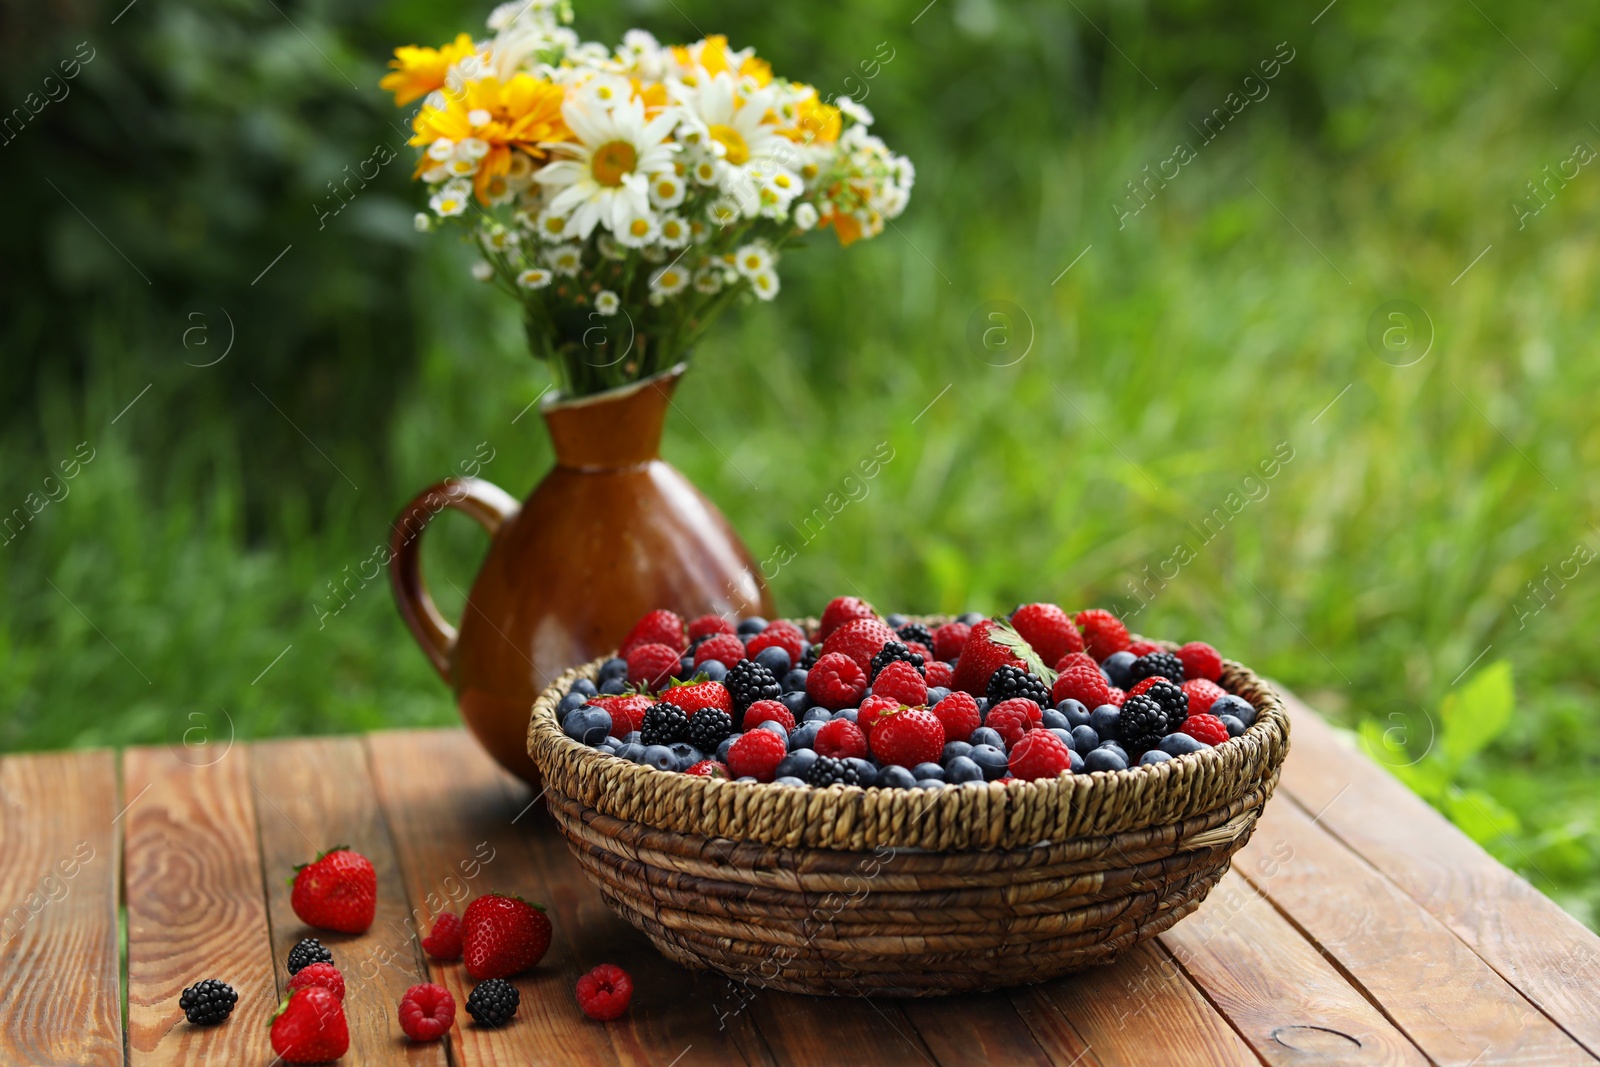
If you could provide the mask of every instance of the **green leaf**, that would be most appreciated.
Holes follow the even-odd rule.
[[[1510,720],[1516,702],[1510,661],[1499,660],[1484,668],[1458,690],[1448,694],[1440,706],[1440,748],[1445,761],[1453,767],[1458,766],[1483,748],[1503,732]]]
[[[1008,621],[1000,620],[988,635],[990,640],[1006,648],[1028,665],[1030,672],[1042,679],[1047,686],[1053,685],[1057,676],[1055,671],[1043,663],[1038,654]]]
[[[1493,796],[1479,789],[1464,789],[1451,788],[1444,799],[1444,809],[1450,820],[1478,843],[1486,846],[1521,832],[1521,823],[1516,814],[1505,807]]]

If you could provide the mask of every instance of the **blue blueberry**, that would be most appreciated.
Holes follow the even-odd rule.
[[[759,780],[753,776],[742,776],[734,780],[737,782],[742,783],[755,783],[759,784]]]
[[[986,780],[993,781],[1002,777],[1008,771],[1008,759],[1003,749],[997,746],[984,743],[973,744],[968,758],[980,768]]]
[[[1139,761],[1139,765],[1150,765],[1162,762],[1170,761],[1173,757],[1169,754],[1159,749],[1151,749],[1144,754]]]
[[[603,680],[599,688],[600,694],[605,695],[620,695],[626,691],[627,683],[625,678],[614,677]]]
[[[934,778],[943,781],[945,777],[945,770],[940,764],[932,762],[917,763],[912,769],[913,776],[918,779]]]
[[[625,659],[620,657],[614,657],[604,662],[598,673],[602,681],[615,677],[626,679],[627,671],[627,663]]]
[[[986,727],[980,727],[973,730],[969,738],[969,743],[975,747],[988,746],[1004,751],[1005,745],[1003,738],[996,730]]]
[[[1224,715],[1234,716],[1247,728],[1253,725],[1257,718],[1256,708],[1246,700],[1233,694],[1225,694],[1214,702],[1209,713],[1220,718]]]
[[[775,775],[779,777],[791,776],[797,778],[804,779],[819,757],[816,752],[808,748],[801,748],[790,752],[782,759],[775,770]]]
[[[933,707],[950,695],[951,691],[948,687],[940,686],[928,687],[926,702],[928,707]]]
[[[734,742],[742,735],[739,733],[734,733],[722,741],[719,745],[716,758],[721,762],[726,764],[728,759],[728,754]]]
[[[696,669],[693,658],[689,656],[683,656],[680,660],[676,669],[673,673],[674,678],[681,681],[687,681],[695,675]]]
[[[783,693],[778,700],[799,720],[810,708],[810,698],[804,691]]]
[[[909,621],[909,617],[902,613],[891,613],[885,617],[886,624],[892,629],[897,630]]]
[[[1075,750],[1076,746],[1076,742],[1072,732],[1058,727],[1046,727],[1051,734],[1055,736],[1060,740],[1071,750]]]
[[[854,723],[858,722],[859,708],[848,708],[836,712],[833,717],[836,719],[844,719]]]
[[[1128,688],[1133,681],[1131,673],[1131,667],[1136,658],[1130,651],[1120,651],[1114,653],[1101,663],[1101,669],[1108,677],[1111,683],[1120,688]]]
[[[641,761],[645,750],[643,745],[636,743],[626,742],[617,748],[614,754],[623,759],[636,763]]]
[[[594,683],[587,679],[578,679],[571,687],[570,693],[580,693],[587,697],[592,697],[598,695],[598,691]]]
[[[941,789],[946,788],[946,782],[941,779],[929,778],[917,779],[913,782],[913,788],[926,789]]]
[[[1082,753],[1087,753],[1100,745],[1100,737],[1093,727],[1085,725],[1074,726],[1071,732],[1074,742],[1073,748]]]
[[[1115,705],[1105,704],[1094,709],[1091,714],[1090,725],[1101,737],[1115,736],[1117,730],[1117,726],[1120,715],[1120,708]]]
[[[650,766],[660,770],[675,770],[677,766],[677,758],[670,747],[663,745],[646,746],[639,762],[643,765]]]
[[[878,767],[869,760],[855,757],[850,757],[845,759],[845,763],[856,771],[858,785],[865,787],[871,787],[876,784],[878,773]]]
[[[1099,748],[1104,749],[1110,749],[1120,756],[1126,766],[1130,759],[1129,753],[1119,742],[1112,740],[1103,741]]]
[[[833,717],[833,713],[825,708],[819,706],[805,709],[801,717],[801,721],[824,723],[830,721]]]
[[[805,787],[808,783],[804,780],[798,777],[792,776],[776,777],[773,784],[788,787]]]
[[[1070,751],[1071,769],[1072,774],[1083,773],[1085,769],[1084,758],[1076,751]]]
[[[677,764],[676,769],[683,772],[705,758],[700,750],[687,742],[678,742],[668,747],[673,754]]]
[[[808,671],[803,668],[793,668],[781,677],[780,687],[784,693],[805,692],[807,687]]]
[[[1071,698],[1067,698],[1057,704],[1055,710],[1065,716],[1068,722],[1068,728],[1091,724],[1091,715],[1087,708],[1078,700]]]
[[[788,730],[780,723],[769,719],[758,724],[757,728],[766,729],[783,739],[787,742]]]
[[[820,730],[823,723],[813,720],[798,725],[788,736],[788,744],[790,750],[814,748],[817,734]]]
[[[969,755],[973,747],[971,743],[960,741],[950,741],[945,744],[941,756],[941,762],[948,765],[951,760],[958,757],[964,757]]]
[[[727,676],[728,668],[720,660],[708,660],[697,667],[697,672],[705,675],[708,681],[724,682]]]
[[[1101,771],[1118,771],[1127,769],[1127,761],[1119,750],[1103,747],[1092,750],[1082,758],[1084,770],[1088,772]]]
[[[1224,715],[1218,717],[1219,719],[1227,729],[1230,737],[1237,737],[1243,734],[1247,728],[1241,720],[1233,715]]]
[[[981,720],[986,718],[989,708],[989,702],[987,697],[975,697],[977,708]]]
[[[970,626],[978,623],[984,621],[986,617],[980,613],[976,612],[970,612],[960,615],[957,620]]]
[[[969,757],[964,755],[958,755],[947,762],[945,769],[945,781],[954,784],[985,781],[985,777],[983,769]]]
[[[767,620],[759,616],[750,616],[740,621],[735,629],[740,636],[760,634],[768,625]]]
[[[1042,712],[1042,727],[1049,729],[1055,729],[1070,730],[1072,724],[1064,714],[1052,708],[1044,708]]]
[[[602,708],[586,705],[568,712],[562,721],[563,731],[571,738],[584,744],[597,744],[603,741],[611,732],[612,722],[611,715]]]
[[[888,765],[879,770],[876,781],[876,786],[882,788],[914,788],[917,780],[909,769],[896,765]]]
[[[1159,744],[1159,749],[1173,756],[1179,756],[1201,751],[1209,746],[1185,733],[1177,732],[1169,734],[1162,738]]]
[[[773,645],[762,650],[754,657],[756,662],[768,668],[775,678],[783,678],[791,668],[790,656],[787,650],[779,646]]]
[[[639,730],[635,730],[628,733],[622,740],[626,743],[642,743],[642,732]]]

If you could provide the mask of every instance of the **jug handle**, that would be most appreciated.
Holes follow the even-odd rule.
[[[421,572],[421,538],[431,520],[446,507],[461,510],[480,524],[492,539],[504,523],[519,511],[517,500],[490,482],[475,478],[449,479],[426,488],[408,503],[394,522],[390,544],[389,576],[399,612],[431,663],[448,685],[451,681],[450,662],[458,631],[439,612],[427,588]]]

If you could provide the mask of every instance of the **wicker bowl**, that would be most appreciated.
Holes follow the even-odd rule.
[[[1246,841],[1275,786],[1288,747],[1289,723],[1281,701],[1268,685],[1239,663],[1225,662],[1221,685],[1256,706],[1257,722],[1224,745],[1149,766],[1068,776],[1047,782],[975,783],[938,790],[781,787],[660,772],[584,746],[562,733],[554,708],[576,679],[596,677],[601,659],[565,672],[534,704],[527,746],[545,781],[547,805],[579,862],[612,907],[674,961],[756,986],[810,994],[930,996],[1038,982],[1103,962],[1167,928],[1198,906]]]

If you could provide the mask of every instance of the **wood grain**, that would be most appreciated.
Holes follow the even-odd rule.
[[[886,1064],[907,1065],[937,1064],[937,1060],[895,1001],[848,997],[832,998],[780,993],[751,988],[744,994],[751,998],[747,1010],[751,1013],[778,1065],[837,1065],[841,1067],[881,1067]]]
[[[1322,719],[1296,699],[1287,698],[1297,739],[1284,770],[1283,787],[1310,812],[1321,813],[1319,824],[1367,860],[1449,928],[1508,981],[1591,1052],[1600,1056],[1600,938],[1511,870],[1504,866],[1376,764],[1354,751]]]
[[[328,947],[346,979],[345,1009],[351,1036],[349,1055],[353,1064],[443,1066],[448,1061],[444,1042],[416,1044],[406,1039],[398,1024],[397,1005],[408,987],[429,980],[414,933],[414,921],[390,836],[369,774],[365,747],[358,737],[277,741],[252,745],[249,751],[271,925],[274,964],[279,988],[287,987],[287,952],[303,937],[317,937]],[[372,927],[362,935],[344,935],[307,927],[295,914],[290,903],[293,868],[335,844],[346,844],[372,861],[378,878],[377,909]]]
[[[105,751],[5,757],[0,760],[0,1063],[109,1065],[122,1063],[117,912],[117,798],[114,757]]]
[[[243,749],[226,750],[219,757],[200,749],[134,748],[124,755],[124,795],[130,805],[125,815],[125,886],[128,934],[129,1055],[132,1065],[267,1063],[272,1059],[266,1025],[278,1001],[259,855],[253,792]],[[202,1028],[187,1024],[177,1003],[183,987],[213,976],[231,984],[240,998],[226,1025]],[[202,757],[216,762],[196,767]]]
[[[1593,1063],[1591,1058],[1453,934],[1396,886],[1313,822],[1313,818],[1292,802],[1269,805],[1249,844],[1241,852],[1238,870],[1270,898],[1282,913],[1369,996],[1429,1058],[1442,1065],[1516,1065]]]
[[[1274,1065],[1304,1064],[1308,1052],[1331,1056],[1342,1064],[1426,1066],[1428,1060],[1235,870],[1229,873],[1194,914],[1159,936],[1159,941],[1265,1062]],[[1269,857],[1258,875],[1275,869],[1276,859]]]
[[[1050,1067],[1064,1061],[1051,1057],[1023,1020],[1010,999],[1003,992],[963,996],[954,1002],[960,1009],[952,1012],[950,1002],[940,999],[907,999],[900,1002],[901,1008],[923,1042],[939,1065],[969,1065],[1004,1064],[1019,1067],[1030,1064]]]

